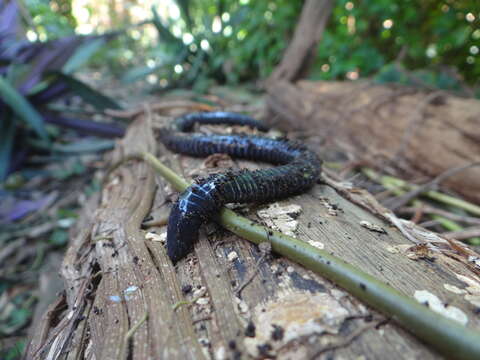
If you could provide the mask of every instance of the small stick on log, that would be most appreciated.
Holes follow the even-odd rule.
[[[453,231],[442,233],[442,236],[446,236],[457,240],[461,240],[468,239],[476,237],[480,237],[480,226],[476,227],[472,227],[456,231]]]
[[[445,218],[458,222],[474,225],[480,225],[480,218],[455,214],[439,208],[435,208],[427,205],[422,205],[422,213],[427,214],[439,215]],[[415,214],[417,211],[417,207],[403,207],[399,209],[398,208],[397,213],[404,214]]]
[[[432,180],[422,185],[395,199],[393,199],[388,207],[394,211],[403,206],[404,206],[413,199],[426,192],[431,190],[435,190],[441,182],[451,176],[458,174],[458,173],[473,167],[480,165],[480,162],[475,162],[473,163],[449,169],[436,177]]]
[[[369,330],[373,329],[377,329],[381,326],[385,324],[389,320],[383,320],[379,322],[374,322],[370,324],[365,325],[362,327],[358,328],[342,340],[337,343],[331,344],[321,348],[317,351],[309,359],[317,359],[321,354],[348,346],[350,343]]]
[[[241,298],[241,293],[244,288],[250,283],[257,274],[260,268],[261,263],[265,260],[265,258],[271,254],[271,244],[268,242],[261,242],[258,247],[262,254],[258,260],[252,273],[242,284],[238,286],[238,287],[235,291],[235,295],[236,293],[237,297]]]

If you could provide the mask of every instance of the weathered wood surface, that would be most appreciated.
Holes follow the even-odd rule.
[[[287,130],[304,131],[310,136],[317,136],[323,142],[336,144],[360,161],[383,169],[389,169],[409,178],[434,177],[448,170],[479,162],[480,158],[480,100],[461,98],[440,91],[427,93],[417,89],[398,86],[375,85],[367,82],[322,82],[300,81],[296,84],[279,81],[269,84],[267,102],[277,125]],[[465,169],[460,173],[445,179],[441,184],[475,202],[480,203],[480,166]]]
[[[203,230],[194,252],[174,268],[166,257],[163,246],[151,233],[163,234],[166,227],[140,229],[143,219],[149,215],[156,221],[168,214],[169,205],[164,202],[172,197],[172,190],[144,164],[132,162],[117,171],[102,191],[99,205],[92,201],[84,213],[73,236],[61,270],[65,283],[65,294],[51,305],[27,349],[27,358],[54,358],[77,359],[228,359],[275,356],[280,359],[331,358],[357,359],[361,357],[371,359],[388,359],[439,358],[437,354],[383,316],[360,303],[354,298],[325,279],[283,258],[272,255],[259,263],[259,271],[238,295],[235,289],[253,274],[261,254],[257,247],[211,225]],[[319,183],[308,193],[279,203],[300,205],[298,238],[322,244],[327,250],[411,296],[418,290],[426,290],[436,295],[446,304],[457,307],[469,317],[468,326],[479,329],[480,323],[476,309],[463,295],[446,290],[445,283],[463,289],[465,285],[456,274],[479,281],[471,267],[466,266],[461,254],[445,244],[432,244],[437,251],[415,261],[396,245],[413,245],[399,231],[343,197],[329,185]],[[115,149],[114,159],[139,150],[156,151],[148,119],[140,116],[130,127],[126,137]],[[161,146],[165,162],[186,177],[202,168],[203,160],[170,154]],[[385,228],[386,234],[377,233],[360,225],[360,221],[367,221]],[[260,220],[256,213],[260,206],[239,209],[254,220]],[[258,164],[242,162],[237,165],[255,168]]]

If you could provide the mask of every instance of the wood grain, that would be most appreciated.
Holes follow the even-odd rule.
[[[66,288],[66,305],[58,305],[53,320],[45,328],[43,338],[33,338],[29,348],[29,358],[40,358],[48,352],[64,352],[66,358],[127,359],[199,359],[203,358],[226,359],[275,357],[281,359],[342,357],[350,360],[362,356],[369,359],[384,359],[386,353],[390,359],[439,358],[437,354],[383,316],[362,304],[327,280],[273,253],[259,263],[258,272],[239,295],[234,290],[254,273],[261,254],[258,247],[232,235],[212,224],[204,227],[194,252],[174,268],[167,258],[162,243],[144,238],[148,231],[159,235],[166,231],[165,226],[141,230],[142,220],[149,215],[158,220],[168,214],[169,204],[176,196],[169,187],[144,164],[133,162],[121,168],[102,191],[102,199],[96,211],[86,207],[88,221],[79,222],[83,230],[73,237],[62,270]],[[440,252],[431,259],[412,260],[403,252],[391,252],[392,246],[411,243],[397,230],[365,210],[345,199],[330,186],[321,183],[307,193],[278,203],[300,205],[298,238],[323,243],[327,250],[377,277],[410,296],[417,290],[429,290],[445,302],[460,308],[469,318],[468,326],[479,329],[480,323],[474,307],[460,295],[447,291],[444,284],[465,288],[455,273],[478,279],[464,264]],[[155,151],[148,122],[141,116],[131,126],[124,141],[117,146],[115,157],[141,149]],[[170,154],[162,147],[160,151],[166,163],[180,173],[187,174],[202,168],[203,160]],[[255,221],[260,221],[256,211],[262,207],[254,205],[237,209]],[[359,221],[367,221],[386,229],[386,235],[374,232],[362,226]],[[240,162],[237,166],[255,168],[260,164]],[[132,338],[126,339],[127,332],[140,323]],[[75,314],[76,307],[81,315],[68,320],[68,314]],[[142,324],[146,312],[149,316]]]
[[[442,91],[428,92],[413,88],[391,85],[379,85],[364,81],[352,82],[326,82],[300,81],[294,84],[283,81],[269,83],[267,102],[271,115],[268,119],[275,119],[275,125],[289,131],[302,131],[310,137],[316,137],[317,142],[336,146],[352,156],[357,161],[396,174],[403,178],[435,177],[449,170],[480,162],[480,102],[475,99],[461,98]],[[441,185],[462,195],[474,202],[480,203],[480,167],[475,165],[443,180]]]

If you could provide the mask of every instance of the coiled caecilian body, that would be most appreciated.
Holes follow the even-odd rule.
[[[209,112],[189,114],[176,119],[173,128],[163,128],[160,133],[160,140],[172,151],[198,157],[203,157],[216,153],[225,153],[233,157],[268,162],[278,166],[253,171],[245,170],[230,170],[198,180],[181,194],[170,213],[167,232],[167,252],[174,264],[189,253],[198,236],[198,232],[201,225],[216,215],[222,206],[228,203],[261,203],[283,198],[306,191],[315,183],[321,171],[321,161],[317,155],[300,143],[283,139],[278,140],[265,137],[244,135],[214,135],[186,134],[195,123],[211,124],[248,125],[263,131],[268,130],[263,124],[245,115],[226,112]]]

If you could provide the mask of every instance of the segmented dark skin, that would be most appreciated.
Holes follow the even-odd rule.
[[[233,157],[268,162],[279,166],[253,171],[245,170],[230,170],[198,180],[180,195],[178,201],[174,204],[169,217],[167,235],[167,253],[174,264],[189,253],[198,237],[198,232],[202,223],[206,222],[216,215],[222,206],[228,203],[261,203],[279,199],[304,192],[314,184],[319,176],[322,162],[317,155],[300,143],[284,139],[278,140],[259,136],[239,135],[212,135],[186,134],[182,132],[190,131],[195,123],[210,124],[248,125],[263,130],[268,130],[262,123],[248,116],[226,112],[208,112],[187,114],[174,120],[174,129],[163,128],[160,133],[160,140],[172,151],[198,157],[203,157],[216,153],[225,153]]]

